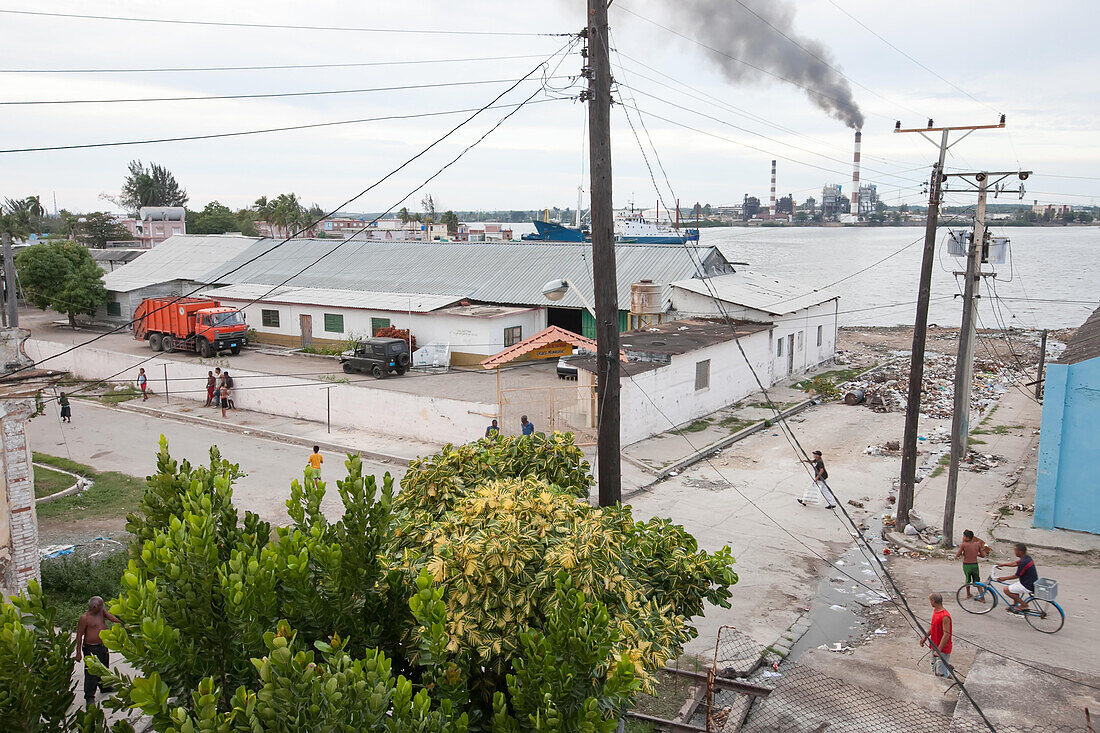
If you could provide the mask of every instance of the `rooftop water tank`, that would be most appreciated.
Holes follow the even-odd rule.
[[[662,300],[663,286],[650,280],[642,280],[631,285],[631,313],[638,315],[658,315],[664,312]]]

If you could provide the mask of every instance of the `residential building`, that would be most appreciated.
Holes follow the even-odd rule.
[[[1046,367],[1035,494],[1034,527],[1056,528],[1100,534],[1100,503],[1097,492],[1097,467],[1100,463],[1100,368],[1100,307],[1091,315],[1068,342],[1060,358]]]
[[[182,207],[141,207],[136,218],[119,218],[118,223],[128,231],[133,241],[120,241],[119,245],[149,249],[163,242],[173,236],[186,234],[186,210]]]

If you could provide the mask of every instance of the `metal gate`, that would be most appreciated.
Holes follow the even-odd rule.
[[[502,434],[516,435],[521,433],[521,416],[526,415],[537,431],[548,433],[555,431],[575,433],[575,444],[583,445],[594,443],[596,438],[596,407],[594,386],[573,383],[566,386],[547,386],[516,388],[504,388],[499,390],[500,427]]]

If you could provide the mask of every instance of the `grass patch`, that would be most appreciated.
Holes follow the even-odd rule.
[[[651,722],[628,718],[625,720],[624,733],[656,733],[657,730]]]
[[[758,421],[746,419],[730,415],[722,419],[719,423],[720,426],[726,429],[731,433],[735,433],[753,424]]]
[[[1024,430],[1024,425],[997,425],[987,428],[982,428],[980,427],[973,430],[971,434],[985,434],[1008,435],[1010,430]],[[984,419],[981,424],[984,424]]]
[[[710,427],[711,423],[706,420],[698,419],[700,420],[695,420],[686,426],[680,429],[683,432],[700,432]]]
[[[987,443],[986,441],[977,438],[971,437],[968,438],[968,445],[983,445]]]
[[[36,499],[51,495],[69,488],[75,483],[73,476],[49,469],[36,466],[34,470],[34,486]]]
[[[57,623],[64,628],[74,630],[80,615],[87,610],[88,600],[97,595],[107,600],[118,596],[121,591],[120,579],[128,563],[128,554],[124,549],[109,555],[91,559],[66,557],[43,560],[41,566],[42,587],[50,603],[58,608]]]
[[[674,718],[687,700],[693,686],[699,684],[693,680],[670,673],[660,671],[656,674],[657,680],[653,695],[639,695],[634,710],[639,713],[668,720]],[[703,673],[707,671],[706,665],[696,658],[685,655],[677,661],[676,666],[684,670]],[[653,727],[644,727],[650,724],[640,721],[632,721],[641,727],[633,728],[638,731],[651,731]],[[628,718],[626,730],[630,730],[631,722]]]
[[[815,384],[830,383],[834,386],[847,381],[866,371],[866,368],[845,368],[847,369],[830,370],[795,383],[794,387],[803,391],[815,391]]]
[[[348,347],[342,343],[338,345],[313,345],[302,347],[299,351],[303,353],[318,355],[333,356],[337,356],[343,353]]]
[[[100,401],[106,404],[112,405],[131,400],[141,395],[140,390],[135,387],[127,385],[122,389],[114,389],[100,397]]]
[[[999,408],[1000,404],[994,404],[980,422],[979,425],[984,425],[989,421]]]
[[[942,474],[948,466],[950,462],[950,454],[946,454],[942,456],[934,470],[930,473],[929,478],[934,478]]]
[[[146,481],[116,472],[97,472],[90,467],[62,458],[34,453],[34,461],[66,469],[92,479],[94,483],[90,488],[80,494],[61,498],[56,501],[40,505],[36,509],[39,520],[55,519],[59,521],[97,519],[107,517],[123,517],[129,512],[134,510],[146,489]]]

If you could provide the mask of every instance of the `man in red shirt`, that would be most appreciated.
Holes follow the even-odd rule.
[[[952,650],[952,638],[953,632],[951,616],[943,606],[941,593],[931,593],[929,599],[934,611],[932,618],[929,632],[921,641],[922,648],[928,640],[933,648],[932,665],[934,674],[941,677],[950,678],[949,657]]]

